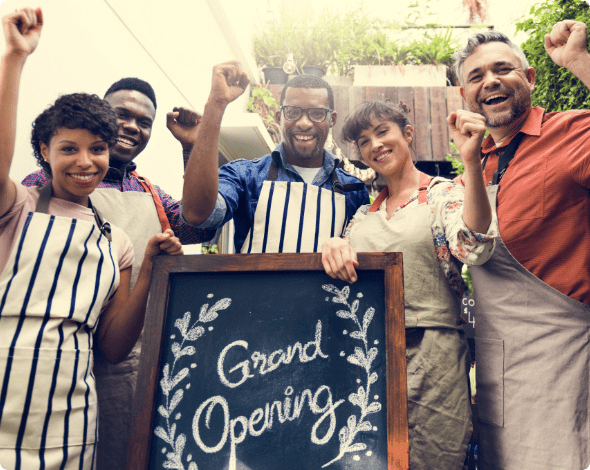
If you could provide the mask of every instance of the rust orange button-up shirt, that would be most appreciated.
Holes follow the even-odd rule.
[[[539,278],[559,291],[586,304],[590,303],[590,111],[575,110],[563,112],[547,113],[540,107],[533,107],[521,130],[526,134],[500,183],[497,207],[500,233],[509,251],[523,266]],[[486,183],[490,183],[498,165],[498,152],[502,153],[509,141],[504,142],[497,149],[490,134],[482,145],[482,152],[489,155],[484,174]]]

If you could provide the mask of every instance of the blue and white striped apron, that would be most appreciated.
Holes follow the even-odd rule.
[[[30,211],[4,270],[0,275],[0,465],[9,470],[49,470],[92,469],[97,438],[97,402],[92,365],[93,334],[97,328],[101,310],[117,289],[119,281],[118,261],[111,251],[111,243],[93,222]]]
[[[271,165],[269,180],[264,181],[254,217],[254,223],[242,247],[242,253],[311,253],[321,251],[322,243],[328,238],[341,236],[346,220],[346,200],[344,195],[337,192],[301,182],[275,181],[276,175]],[[339,180],[335,177],[333,183]]]

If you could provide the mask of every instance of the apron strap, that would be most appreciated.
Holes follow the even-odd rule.
[[[53,194],[52,187],[52,183],[50,179],[39,191],[39,198],[35,210],[35,212],[46,214],[48,213],[48,208],[50,200]]]
[[[48,214],[48,210],[50,199],[53,197],[52,184],[50,180],[46,185],[41,188],[39,192],[39,199],[34,212]],[[100,230],[110,243],[112,241],[111,228],[109,223],[103,221],[102,217],[96,208],[92,204],[89,197],[88,202],[88,206],[93,212],[96,224]]]
[[[423,204],[427,202],[427,190],[430,183],[433,177],[420,172],[419,186],[418,193],[418,200],[419,204]],[[369,212],[376,212],[384,201],[388,198],[389,194],[387,186],[385,187],[374,201],[369,209]],[[407,203],[401,206],[401,207],[405,206]]]
[[[520,143],[525,134],[520,131],[511,141],[508,145],[505,151],[500,155],[498,163],[498,167],[497,171],[493,175],[492,185],[498,185],[500,181],[504,175],[508,166],[510,162],[514,157]],[[482,170],[484,169],[487,162],[488,157],[490,153],[485,155],[482,166]]]
[[[361,182],[359,183],[354,183],[344,184],[340,183],[337,172],[335,167],[331,175],[332,188],[333,192],[340,194],[347,193],[345,192],[361,191],[365,188],[365,184]],[[272,159],[271,161],[268,178],[269,181],[276,181],[278,176],[278,169],[276,165]]]
[[[167,229],[171,229],[171,227],[167,216],[161,200],[158,194],[155,190],[153,186],[148,179],[139,175],[136,171],[129,172],[129,174],[137,178],[138,181],[145,191],[151,193],[157,212],[161,227],[163,232]]]

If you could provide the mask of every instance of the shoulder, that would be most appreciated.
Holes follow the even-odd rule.
[[[263,172],[267,172],[271,162],[271,155],[267,155],[262,157],[251,160],[245,159],[239,159],[233,160],[223,165],[219,169],[219,175],[222,180],[225,177],[230,177],[244,179],[246,180]]]
[[[47,173],[43,170],[39,170],[30,174],[24,178],[21,184],[25,186],[42,186],[46,184],[49,180]]]
[[[462,195],[464,192],[464,187],[458,182],[442,177],[433,177],[427,189],[428,199],[429,203],[448,198],[458,194]]]
[[[336,171],[340,181],[344,183],[363,183],[363,181],[357,177],[351,174],[345,170],[340,168],[336,168],[335,171]]]

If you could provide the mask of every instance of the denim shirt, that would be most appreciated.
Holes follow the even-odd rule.
[[[238,159],[226,164],[219,168],[219,181],[217,201],[214,209],[206,221],[196,227],[217,229],[233,218],[235,226],[234,241],[236,252],[239,252],[253,224],[254,216],[264,181],[268,179],[271,161],[274,161],[278,169],[277,181],[303,182],[302,178],[292,166],[286,162],[283,146],[281,143],[272,153],[260,158],[252,160]],[[339,162],[333,155],[324,150],[324,161],[312,183],[324,189],[332,190],[331,176],[333,171],[337,172],[338,178],[342,184],[359,183],[359,179],[340,169],[336,168]],[[359,207],[370,202],[367,190],[344,192],[346,203],[346,224],[354,215]]]

